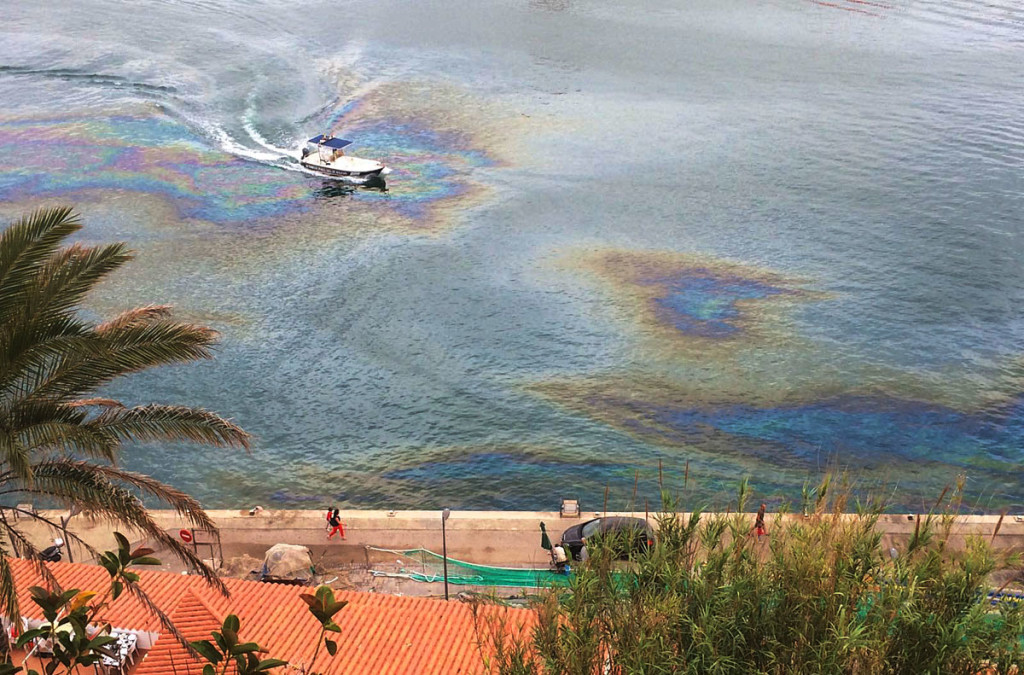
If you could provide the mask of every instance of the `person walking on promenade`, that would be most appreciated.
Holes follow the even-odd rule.
[[[328,539],[331,539],[336,533],[340,534],[341,541],[346,539],[343,524],[339,516],[339,510],[335,508],[333,512],[329,512],[328,521],[329,526],[332,528],[328,535]]]
[[[762,503],[757,513],[755,521],[755,533],[759,540],[761,536],[766,535],[765,520],[766,503]]]

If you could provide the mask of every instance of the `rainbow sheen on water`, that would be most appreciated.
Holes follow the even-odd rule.
[[[754,280],[723,277],[708,270],[698,269],[668,277],[646,280],[640,283],[662,287],[664,293],[656,299],[658,318],[684,334],[712,338],[729,338],[741,329],[733,323],[741,315],[736,305],[739,301],[767,298],[784,292],[783,290]]]
[[[438,225],[431,211],[449,201],[467,197],[477,188],[466,178],[473,168],[496,165],[484,150],[465,145],[470,139],[430,129],[426,124],[377,119],[371,124],[347,127],[361,140],[358,155],[380,157],[396,168],[390,179],[397,188],[386,193],[358,189],[297,171],[298,164],[285,168],[211,149],[183,124],[160,114],[139,112],[133,115],[116,114],[100,117],[90,115],[38,118],[0,118],[0,200],[14,202],[37,197],[56,197],[97,190],[131,191],[160,196],[174,204],[181,217],[221,224],[250,222],[318,210],[314,195],[336,194],[383,208],[384,216],[419,230]]]
[[[568,256],[565,261],[605,282],[603,288],[625,308],[623,314],[641,339],[650,338],[671,356],[658,362],[656,377],[649,362],[639,358],[633,369],[536,381],[527,387],[545,399],[619,430],[641,442],[663,448],[676,448],[699,466],[711,461],[731,465],[734,474],[757,472],[762,488],[785,490],[784,476],[810,466],[838,466],[850,469],[866,487],[903,482],[908,490],[918,489],[918,477],[907,476],[933,470],[960,471],[1012,491],[1013,482],[1003,471],[1024,469],[1019,452],[1019,435],[1024,429],[1024,399],[1018,379],[1008,378],[988,391],[988,396],[951,396],[908,373],[846,372],[847,383],[834,381],[835,370],[822,362],[821,347],[788,333],[794,298],[820,305],[837,299],[812,289],[808,280],[789,280],[774,272],[705,257],[666,252],[609,250]],[[792,361],[807,363],[806,372],[797,378]],[[947,376],[947,386],[964,392],[966,388]]]
[[[410,124],[397,124],[391,121],[379,121],[372,125],[353,125],[346,128],[346,132],[360,139],[357,154],[380,158],[394,170],[388,177],[394,188],[387,197],[397,212],[414,222],[428,221],[432,206],[439,200],[457,199],[468,195],[475,187],[460,178],[476,168],[494,167],[497,163],[484,152],[466,144],[466,139],[453,134],[430,131],[429,126],[417,127]]]
[[[131,305],[172,302],[181,317],[212,324],[224,337],[213,361],[142,374],[110,387],[128,402],[183,402],[222,412],[255,435],[251,456],[159,444],[128,448],[123,464],[187,490],[209,506],[309,506],[320,502],[393,508],[554,508],[562,495],[580,497],[587,508],[633,508],[657,504],[659,475],[697,502],[723,503],[746,474],[759,494],[792,499],[832,461],[850,468],[864,485],[898,487],[897,503],[917,509],[963,472],[971,503],[984,510],[1023,504],[1024,278],[1024,124],[1024,49],[1019,18],[1003,4],[918,2],[897,8],[856,6],[874,16],[815,3],[696,0],[681,4],[558,2],[368,3],[342,16],[331,3],[109,3],[75,0],[57,13],[47,3],[7,2],[0,51],[0,209],[7,218],[38,205],[70,201],[82,209],[88,241],[126,240],[137,259],[91,296],[88,309],[104,317]],[[352,155],[383,159],[394,168],[387,192],[353,189],[300,170],[303,141],[326,130],[354,141]]]
[[[32,196],[53,196],[90,190],[127,190],[161,195],[174,203],[181,216],[219,223],[245,221],[271,217],[288,212],[308,208],[310,192],[309,183],[281,170],[263,166],[203,147],[185,127],[159,115],[113,115],[105,117],[15,118],[0,119],[0,200],[15,201]]]
[[[1017,443],[1024,426],[1024,394],[1003,403],[975,411],[959,410],[937,403],[879,393],[861,393],[809,398],[801,400],[793,394],[773,405],[756,405],[732,399],[720,392],[700,392],[673,381],[632,377],[619,379],[549,382],[535,385],[535,391],[567,407],[611,425],[644,442],[681,450],[696,466],[709,459],[731,465],[737,474],[755,472],[762,489],[776,489],[784,497],[786,478],[802,472],[807,465],[842,467],[858,480],[861,488],[913,488],[928,482],[921,475],[945,466],[1012,490],[1014,472],[1022,470]],[[899,495],[893,503],[912,506],[914,499]]]
[[[727,351],[743,346],[780,338],[778,318],[795,303],[823,300],[827,295],[809,287],[805,280],[790,278],[776,272],[703,256],[662,251],[609,250],[567,255],[562,264],[567,268],[589,274],[603,282],[616,306],[627,319],[653,340],[653,347],[674,352],[687,351],[696,356],[707,355],[706,350]]]

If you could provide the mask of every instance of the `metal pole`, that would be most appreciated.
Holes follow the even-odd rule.
[[[446,536],[446,526],[445,524],[450,514],[450,509],[445,508],[442,514],[442,528],[443,550],[443,569],[444,579],[445,601],[449,600],[448,580],[447,559]]]
[[[60,520],[63,533],[63,539],[66,549],[68,558],[68,562],[74,562],[73,558],[71,542],[68,537],[67,531],[67,527],[71,519],[82,511],[77,503],[70,507],[68,516],[66,518],[61,516]]]
[[[63,540],[65,544],[69,563],[74,563],[70,541],[67,534],[67,525],[71,517],[70,514],[66,520],[62,515],[60,518],[60,522],[63,535]]]

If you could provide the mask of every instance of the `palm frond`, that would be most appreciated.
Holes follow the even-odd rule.
[[[49,368],[35,373],[37,377],[30,387],[31,396],[47,398],[79,398],[121,376],[157,366],[188,362],[211,357],[210,349],[218,335],[210,329],[179,322],[157,320],[152,322],[123,325],[96,334],[97,341],[79,353],[52,362]]]
[[[71,401],[65,404],[71,407],[89,407],[93,406],[110,407],[117,407],[121,408],[125,407],[123,403],[115,399],[103,398],[89,398]]]
[[[0,507],[0,519],[4,520],[7,532],[20,541],[27,541],[20,531],[6,520],[5,510],[16,514],[20,517],[25,517],[45,525],[55,533],[59,532],[69,542],[74,542],[80,546],[94,558],[99,556],[99,552],[87,541],[83,539],[72,530],[66,529],[56,522],[33,511],[15,507]],[[40,574],[55,588],[61,588],[55,577],[43,565],[40,569]],[[37,491],[24,489],[14,489],[0,492],[0,494],[30,494],[44,496],[49,496]],[[42,566],[42,561],[38,556],[38,551],[29,543],[26,550],[31,554],[27,557]]]
[[[92,427],[88,425],[69,421],[53,420],[25,426],[17,430],[17,441],[31,456],[41,452],[54,452],[63,454],[84,456],[101,459],[111,462],[116,461],[120,445],[119,439],[114,435],[102,429]]]
[[[0,606],[5,617],[16,626],[20,620],[20,610],[15,582],[12,569],[8,558],[9,553],[0,541]]]
[[[15,585],[13,579],[13,572],[9,564],[10,553],[7,549],[5,542],[0,541],[0,603],[4,616],[9,618],[21,616],[18,610],[18,599]]]
[[[81,359],[86,354],[98,354],[101,347],[87,324],[72,316],[61,316],[46,324],[27,326],[14,320],[0,328],[0,396],[0,406],[7,407],[14,401],[25,399],[33,393],[40,382],[45,381],[51,371],[69,359]]]
[[[38,210],[27,216],[14,222],[0,234],[0,323],[6,323],[12,307],[23,300],[26,289],[36,278],[40,269],[62,241],[81,227],[77,217],[68,206]]]
[[[208,411],[196,408],[152,404],[140,407],[107,409],[95,418],[86,422],[85,426],[112,434],[123,441],[157,441],[187,441],[218,446],[249,448],[250,436],[238,426]]]
[[[148,323],[156,319],[170,319],[172,307],[168,305],[148,305],[127,310],[115,317],[96,326],[97,332],[104,333],[116,330],[126,326],[144,324]]]
[[[119,452],[126,442],[187,441],[222,447],[249,448],[249,435],[232,422],[206,410],[184,406],[154,405],[126,408],[114,399],[98,397],[96,391],[121,376],[164,365],[186,363],[210,357],[218,334],[209,328],[173,320],[169,306],[153,305],[130,309],[98,325],[77,309],[96,284],[132,258],[124,244],[93,246],[63,242],[81,226],[69,208],[38,210],[0,232],[0,495],[34,495],[73,505],[142,533],[226,593],[226,587],[195,553],[155,524],[137,493],[169,504],[192,525],[209,530],[216,529],[195,498],[151,478],[115,467]],[[6,541],[19,546],[30,558],[39,554],[1,510],[0,529],[7,532]],[[0,612],[6,594],[14,593],[13,579],[0,568]],[[6,508],[59,528],[56,524],[26,510]],[[67,537],[94,551],[70,531]]]
[[[47,566],[41,557],[41,553],[29,539],[12,523],[8,519],[5,510],[0,510],[0,524],[9,540],[18,550],[22,557],[31,561],[42,579],[50,588],[58,591],[62,590],[60,583]],[[54,532],[60,532],[64,534],[63,529],[59,529],[49,519],[43,519],[53,528]],[[68,540],[82,541],[78,536],[68,532]],[[12,512],[22,515],[26,513],[25,509],[11,508]],[[91,547],[86,549],[91,551]]]
[[[50,318],[77,306],[85,296],[100,281],[132,258],[125,245],[120,243],[91,247],[77,243],[55,252],[40,270],[35,284],[30,287],[25,309],[33,321],[44,322]]]
[[[181,516],[195,527],[213,532],[218,531],[215,523],[207,516],[198,500],[172,486],[163,483],[149,476],[111,466],[101,465],[61,458],[46,462],[48,466],[70,465],[78,470],[95,472],[110,481],[124,483],[140,489],[143,493],[171,506]]]
[[[6,466],[16,479],[31,485],[33,476],[32,469],[32,458],[27,448],[19,444],[11,431],[0,429],[0,466]]]
[[[194,552],[183,546],[154,521],[140,499],[128,489],[115,483],[95,464],[70,460],[56,460],[35,465],[35,486],[23,492],[48,496],[69,503],[74,503],[98,516],[129,525],[169,550],[193,571],[201,575],[211,584],[226,593],[226,588],[217,576]]]
[[[210,347],[216,342],[218,334],[210,328],[163,318],[152,318],[147,321],[114,324],[97,328],[97,335],[102,337],[110,360],[118,363],[126,373],[156,365],[194,361],[211,357]]]
[[[119,244],[91,248],[76,244],[54,252],[40,267],[32,283],[23,284],[16,301],[12,299],[5,310],[0,335],[0,364],[7,366],[0,371],[0,384],[7,388],[12,380],[43,381],[50,370],[62,361],[59,357],[73,355],[94,357],[91,340],[75,346],[77,351],[58,350],[65,345],[59,338],[96,336],[75,314],[74,310],[86,294],[104,277],[131,258],[123,245]],[[23,395],[34,388],[23,384],[21,388]]]
[[[52,399],[30,399],[7,411],[10,429],[19,429],[49,421],[76,424],[84,422],[88,415],[88,410],[73,406],[69,406],[58,400]]]
[[[8,417],[14,430],[14,442],[32,457],[45,453],[57,452],[67,454],[77,454],[113,462],[116,458],[120,443],[117,437],[110,433],[84,424],[89,412],[88,408],[49,401],[30,400],[15,408]]]

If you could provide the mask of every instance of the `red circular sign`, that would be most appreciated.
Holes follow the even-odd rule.
[[[180,537],[184,542],[188,543],[192,542],[193,538],[192,532],[187,529],[182,529],[178,532]]]

